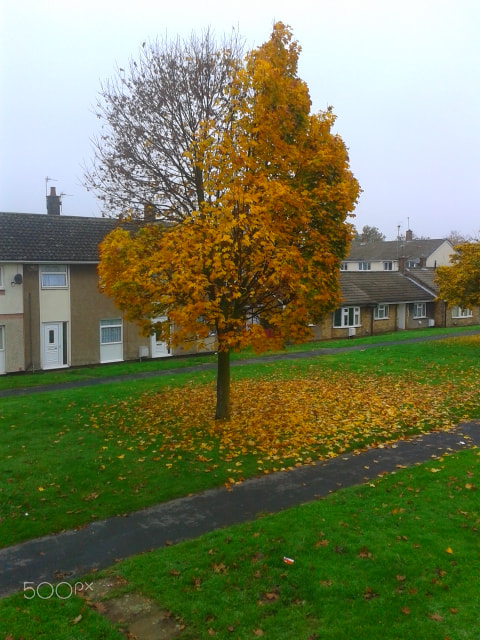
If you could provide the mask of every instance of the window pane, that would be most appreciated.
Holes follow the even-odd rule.
[[[109,327],[107,328],[102,328],[101,339],[102,344],[110,343],[121,342],[121,327]]]
[[[51,265],[41,265],[41,269],[42,273],[66,273],[66,265],[53,264]]]
[[[414,306],[414,318],[421,318],[426,316],[426,303],[416,303]]]
[[[337,327],[341,326],[341,318],[342,310],[340,309],[336,309],[334,313],[334,326]]]
[[[66,287],[66,274],[42,274],[42,287]]]
[[[122,343],[122,323],[121,319],[117,318],[118,319],[100,320],[101,338],[101,344]]]
[[[41,284],[42,288],[67,287],[67,265],[41,265],[40,269],[41,271]]]

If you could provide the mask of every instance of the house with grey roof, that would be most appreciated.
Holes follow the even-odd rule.
[[[446,239],[413,239],[412,231],[408,230],[405,236],[393,241],[377,241],[368,243],[352,243],[349,254],[342,264],[342,271],[402,271],[406,269],[434,269],[439,266],[449,265],[450,257],[454,251],[453,245]]]
[[[174,353],[169,345],[153,335],[148,337],[141,336],[136,326],[126,321],[111,299],[100,292],[98,286],[97,265],[99,261],[98,246],[105,236],[119,224],[116,219],[60,215],[59,199],[53,187],[47,199],[47,214],[0,213],[0,373],[43,370],[130,360],[146,357],[154,358],[168,356],[177,353],[196,352],[199,347],[193,342],[183,349],[178,346]]]
[[[340,282],[343,305],[335,311],[332,318],[327,318],[312,330],[316,339],[378,334],[399,330],[438,326],[471,325],[480,323],[480,309],[463,309],[457,306],[448,307],[443,301],[438,300],[434,277],[435,267],[448,264],[455,248],[446,239],[428,239],[414,240],[411,231],[396,241],[377,241],[369,243],[354,243],[347,258],[341,263]]]
[[[147,337],[140,335],[136,326],[126,321],[111,299],[98,289],[97,267],[99,260],[98,247],[104,237],[120,223],[115,219],[65,216],[60,214],[59,198],[53,186],[47,200],[47,214],[0,213],[0,373],[55,369],[64,367],[90,365],[149,357],[154,358],[214,349],[214,338],[204,347],[192,340],[188,346],[172,348],[154,335]],[[448,306],[437,300],[433,274],[436,266],[447,263],[454,247],[446,240],[410,240],[378,243],[353,246],[340,271],[342,305],[312,328],[315,340],[379,334],[391,331],[422,327],[479,324],[480,309],[471,310]]]

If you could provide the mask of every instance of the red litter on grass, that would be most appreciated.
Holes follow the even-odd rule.
[[[283,556],[283,562],[290,565],[294,563],[294,560],[290,558],[285,556],[284,558]]]

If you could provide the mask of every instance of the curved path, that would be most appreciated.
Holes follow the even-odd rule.
[[[26,581],[37,585],[44,580],[51,583],[66,580],[70,582],[94,570],[108,567],[119,559],[191,538],[219,528],[252,520],[266,513],[272,513],[319,498],[339,489],[368,481],[381,474],[394,471],[400,466],[410,466],[455,451],[480,445],[480,422],[465,422],[447,432],[432,432],[410,440],[405,440],[380,448],[373,448],[359,454],[348,454],[326,461],[288,471],[253,478],[233,487],[230,491],[220,488],[163,503],[125,516],[118,516],[91,523],[83,528],[35,539],[0,550],[0,597],[22,590]]]

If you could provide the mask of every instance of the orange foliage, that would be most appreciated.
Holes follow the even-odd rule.
[[[255,456],[259,471],[275,470],[312,461],[371,446],[378,446],[434,429],[449,429],[458,419],[458,411],[464,410],[468,417],[468,407],[477,402],[480,372],[470,370],[461,389],[447,381],[433,386],[419,383],[413,379],[401,380],[393,376],[361,375],[343,371],[317,373],[313,371],[287,380],[274,375],[261,379],[244,379],[236,382],[232,396],[232,416],[229,422],[215,422],[209,412],[215,391],[211,384],[190,384],[185,387],[169,389],[112,407],[108,407],[92,422],[106,431],[106,438],[122,442],[136,456],[148,449],[153,457],[170,468],[187,453],[196,453],[196,460],[209,469],[214,458],[232,462],[231,474],[237,479],[242,477],[242,461],[245,456]],[[455,415],[449,407],[455,407]]]
[[[108,236],[101,246],[99,271],[101,287],[124,312],[127,319],[138,322],[147,334],[158,316],[169,318],[155,329],[175,345],[193,338],[200,340],[214,332],[220,353],[251,345],[258,350],[278,347],[286,340],[299,343],[311,335],[308,325],[339,304],[338,265],[347,252],[353,229],[347,220],[359,196],[359,185],[349,169],[347,149],[339,136],[330,132],[336,119],[331,111],[311,115],[308,88],[297,75],[299,49],[287,27],[278,22],[269,41],[248,55],[245,67],[239,71],[230,90],[232,112],[219,129],[214,122],[206,121],[187,156],[201,185],[202,198],[196,209],[175,226],[149,225],[132,235],[119,229]]]
[[[439,291],[437,297],[453,305],[459,305],[465,308],[471,308],[480,304],[480,242],[476,242],[469,242],[455,246],[456,253],[451,256],[452,265],[438,267],[435,273],[435,278]]]

